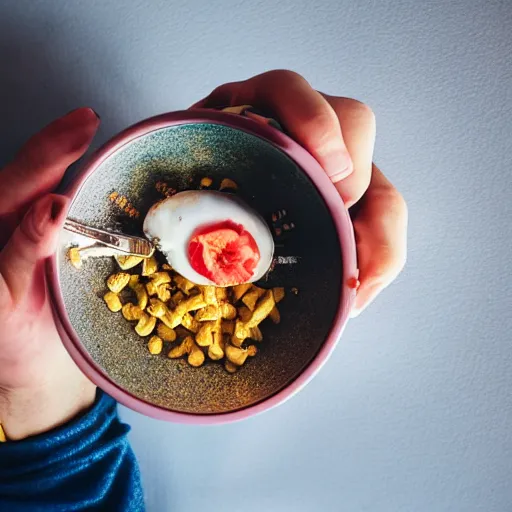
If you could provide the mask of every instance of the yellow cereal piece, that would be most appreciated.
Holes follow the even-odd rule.
[[[122,272],[111,275],[107,280],[107,285],[110,291],[116,293],[120,293],[128,284],[130,280],[130,274]]]
[[[169,310],[163,302],[156,298],[152,298],[149,302],[149,306],[147,308],[147,312],[152,316],[157,318],[161,318],[169,314]]]
[[[194,295],[184,300],[177,305],[175,309],[169,312],[169,314],[161,318],[162,322],[164,322],[167,326],[171,328],[175,328],[181,324],[182,319],[185,314],[195,310],[200,309],[206,306],[206,304],[203,299],[201,295]]]
[[[190,313],[185,313],[182,318],[181,321],[181,325],[191,332],[196,333],[199,331],[200,327],[200,323],[197,321],[195,319]]]
[[[252,286],[250,283],[247,283],[243,284],[237,285],[233,287],[233,295],[235,302],[240,300],[244,295]]]
[[[216,287],[216,295],[217,301],[220,305],[220,303],[228,301],[228,290],[224,287]]]
[[[127,270],[132,268],[139,264],[144,258],[136,256],[130,256],[132,255],[128,256],[115,256],[115,258],[119,266],[122,270]]]
[[[257,351],[256,346],[252,345],[245,349],[240,348],[227,344],[225,347],[225,353],[228,360],[232,363],[237,366],[241,366],[246,362],[247,357],[256,355]]]
[[[259,327],[257,326],[256,326],[249,329],[249,338],[253,339],[255,341],[260,342],[263,340],[263,336],[261,331]]]
[[[251,318],[248,322],[248,327],[254,327],[258,325],[268,316],[274,307],[275,303],[272,290],[267,290],[263,295],[261,299],[254,310]]]
[[[150,281],[146,283],[146,289],[149,296],[153,296],[157,295],[157,286],[151,281]]]
[[[242,301],[247,307],[250,311],[254,311],[257,302],[260,296],[260,294],[258,290],[254,289],[245,294],[242,298]]]
[[[181,320],[182,316],[175,313],[177,312],[174,311],[170,311],[169,313],[161,317],[160,319],[168,328],[173,329],[177,328],[181,323]]]
[[[213,181],[210,177],[203,177],[200,182],[200,187],[203,188],[208,188],[212,185]]]
[[[233,180],[226,178],[224,179],[223,179],[220,185],[219,190],[229,189],[233,189],[234,190],[238,189],[238,186]]]
[[[190,365],[196,367],[200,366],[204,363],[205,357],[203,352],[195,342],[191,336],[187,336],[178,346],[170,350],[167,357],[174,359],[179,358],[187,354],[188,354],[187,360]]]
[[[142,272],[142,276],[149,276],[155,273],[158,269],[158,264],[156,258],[152,255],[151,257],[143,259]]]
[[[184,293],[189,296],[191,290],[195,287],[195,284],[190,281],[182,276],[178,275],[174,276],[174,281],[179,289]]]
[[[156,355],[160,354],[162,350],[163,346],[163,341],[160,337],[156,336],[152,336],[148,342],[148,349],[151,354]]]
[[[124,318],[129,321],[133,321],[138,320],[142,317],[143,313],[143,312],[139,307],[135,305],[130,302],[125,303],[122,308],[122,313]]]
[[[122,305],[121,301],[119,297],[115,292],[109,291],[103,296],[104,300],[107,305],[108,308],[113,312],[117,312],[121,310],[122,309]]]
[[[202,291],[204,299],[205,302],[210,305],[217,305],[217,297],[216,288],[217,287],[213,286],[208,285],[210,286],[204,286],[202,287]]]
[[[232,305],[228,303],[224,303],[219,306],[220,313],[221,318],[223,318],[227,320],[233,320],[236,318],[237,314],[237,309]]]
[[[219,313],[219,309],[213,305],[209,305],[201,309],[197,312],[195,317],[197,321],[203,322],[206,321],[213,321],[218,319]]]
[[[195,311],[205,307],[206,304],[201,294],[195,295],[188,298],[179,303],[177,307],[181,311],[183,311],[182,315],[188,312]]]
[[[209,346],[208,351],[208,356],[213,360],[221,360],[224,356],[224,350],[225,346],[224,337],[222,331],[221,322],[219,319],[215,324],[213,331],[213,343]]]
[[[136,296],[138,304],[138,306],[141,310],[145,310],[147,306],[149,298],[145,285],[139,282],[139,275],[131,275],[129,279],[128,286],[131,290],[132,289]]]
[[[149,298],[148,294],[145,287],[142,283],[137,283],[136,285],[132,287],[132,288],[136,295],[137,299],[138,305],[141,310],[145,310],[147,306]]]
[[[203,352],[197,345],[198,344],[193,343],[192,348],[187,359],[187,361],[190,365],[194,367],[198,367],[202,365],[203,364],[205,360],[205,356]]]
[[[150,278],[154,285],[158,287],[159,286],[166,283],[170,283],[171,281],[171,275],[166,271],[161,271],[157,272],[154,272],[150,277]]]
[[[223,303],[218,306],[213,305],[209,305],[199,310],[196,315],[196,320],[201,321],[211,321],[216,320],[220,318],[224,318],[228,320],[232,320],[236,318],[237,314],[237,311],[235,307],[228,303]]]
[[[236,320],[234,333],[231,340],[232,345],[239,348],[246,338],[251,337],[251,330],[259,325],[270,313],[275,306],[275,303],[272,290],[267,290],[263,295],[261,299],[256,306],[250,317],[244,312],[245,321],[243,318],[239,308],[239,314],[240,318]],[[259,337],[260,337],[257,332],[252,334]]]
[[[80,255],[80,251],[78,247],[73,247],[69,249],[68,253],[68,257],[70,261],[71,264],[77,269],[81,269],[83,265],[83,263]]]
[[[285,289],[282,287],[275,287],[277,288],[273,288],[273,292],[274,298],[276,304],[283,300],[285,296]]]
[[[237,324],[235,326],[235,331],[231,338],[231,344],[236,347],[241,347],[244,342],[250,335],[250,330],[248,329],[242,324],[237,320]]]
[[[265,289],[258,287],[254,285],[253,285],[251,289],[256,291],[258,295],[258,297],[261,297],[266,291]]]
[[[204,322],[201,326],[197,333],[196,338],[196,343],[200,346],[205,347],[209,346],[213,344],[213,332],[214,322]]]
[[[179,291],[171,295],[171,299],[175,306],[175,307],[184,300],[185,296],[182,291]]]
[[[162,270],[168,271],[172,271],[173,270],[171,266],[167,263],[165,263],[161,266]]]
[[[245,322],[249,321],[252,316],[251,312],[247,307],[243,306],[239,308],[238,309],[238,315],[241,322]]]
[[[150,335],[154,328],[155,328],[157,319],[155,317],[147,315],[144,312],[142,316],[139,320],[135,328],[135,330],[139,336],[144,337]]]
[[[0,442],[6,442],[7,440],[4,430],[0,422]]]
[[[157,332],[158,336],[164,340],[164,341],[171,342],[175,341],[177,336],[175,330],[168,327],[164,324],[159,322],[157,326]]]
[[[224,364],[225,370],[229,373],[233,374],[234,373],[238,370],[238,366],[234,364],[231,361],[227,360],[226,360]]]
[[[274,324],[279,324],[281,320],[280,313],[277,307],[275,305],[274,307],[269,314],[269,318],[271,319]]]
[[[169,283],[167,283],[161,285],[157,287],[157,297],[163,302],[167,302],[170,300],[171,296],[170,286]]]

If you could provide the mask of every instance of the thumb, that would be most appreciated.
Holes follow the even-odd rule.
[[[65,218],[68,202],[66,197],[54,194],[49,194],[34,203],[25,216],[0,254],[0,303],[4,303],[4,299],[8,298],[15,303],[19,302],[30,290],[35,278],[36,269],[39,263],[48,257],[54,252],[57,241],[57,237]]]

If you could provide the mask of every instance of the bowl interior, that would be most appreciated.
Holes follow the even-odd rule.
[[[158,356],[149,355],[146,338],[140,338],[121,314],[110,312],[101,298],[106,290],[105,279],[118,268],[111,258],[88,259],[81,270],[75,269],[67,259],[68,235],[62,234],[57,260],[61,288],[68,317],[83,346],[106,376],[134,396],[157,406],[174,411],[201,414],[232,412],[264,400],[279,391],[297,376],[316,354],[327,337],[339,303],[342,268],[338,236],[326,205],[311,181],[286,154],[259,137],[224,125],[203,122],[163,128],[138,138],[122,147],[100,165],[86,180],[72,203],[69,217],[92,226],[141,235],[143,218],[149,207],[162,197],[154,185],[161,180],[177,190],[197,188],[202,177],[213,177],[215,189],[223,178],[230,178],[238,184],[238,194],[269,221],[273,212],[284,209],[296,228],[278,241],[280,254],[298,256],[301,262],[294,266],[292,277],[298,296],[288,290],[285,300],[279,304],[282,322],[276,326],[269,319],[260,325],[264,339],[259,345],[259,353],[235,374],[228,374],[221,364],[210,362],[198,369],[189,367],[185,360],[172,360],[166,357],[168,347]],[[125,196],[141,213],[140,219],[133,220],[107,198],[114,191]]]

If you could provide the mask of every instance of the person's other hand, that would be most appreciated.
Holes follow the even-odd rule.
[[[375,118],[371,109],[361,102],[348,98],[331,96],[315,91],[302,76],[290,71],[276,70],[258,75],[245,81],[230,83],[221,86],[191,108],[214,108],[243,105],[250,105],[264,114],[275,117],[292,137],[311,153],[322,166],[348,207],[353,207],[353,220],[356,239],[360,283],[357,294],[353,315],[357,315],[374,300],[376,296],[396,278],[405,264],[407,247],[407,208],[403,197],[372,162],[375,137]]]
[[[58,234],[66,215],[67,201],[65,197],[51,193],[60,181],[68,167],[86,152],[99,126],[99,119],[92,109],[80,108],[53,122],[28,141],[11,163],[0,172],[0,420],[9,439],[18,439],[45,431],[65,422],[93,403],[96,389],[76,367],[64,348],[55,327],[49,300],[44,271],[45,259],[54,252]]]

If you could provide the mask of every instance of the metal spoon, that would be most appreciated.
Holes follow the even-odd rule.
[[[97,228],[90,227],[71,219],[67,219],[64,225],[64,229],[70,232],[78,234],[89,239],[95,243],[94,247],[98,247],[98,244],[108,247],[124,255],[128,255],[146,258],[152,256],[156,249],[155,245],[145,238],[102,230]],[[263,288],[270,288],[278,286],[287,286],[289,282],[294,282],[289,278],[294,275],[290,267],[294,266],[300,262],[299,258],[292,256],[287,256],[275,255],[271,266],[265,277],[254,283]],[[277,244],[276,249],[280,248]]]
[[[152,256],[155,251],[155,246],[148,240],[144,238],[135,236],[112,232],[90,227],[70,219],[66,219],[64,229],[70,232],[78,234],[105,246],[116,250],[124,254],[146,258]]]

